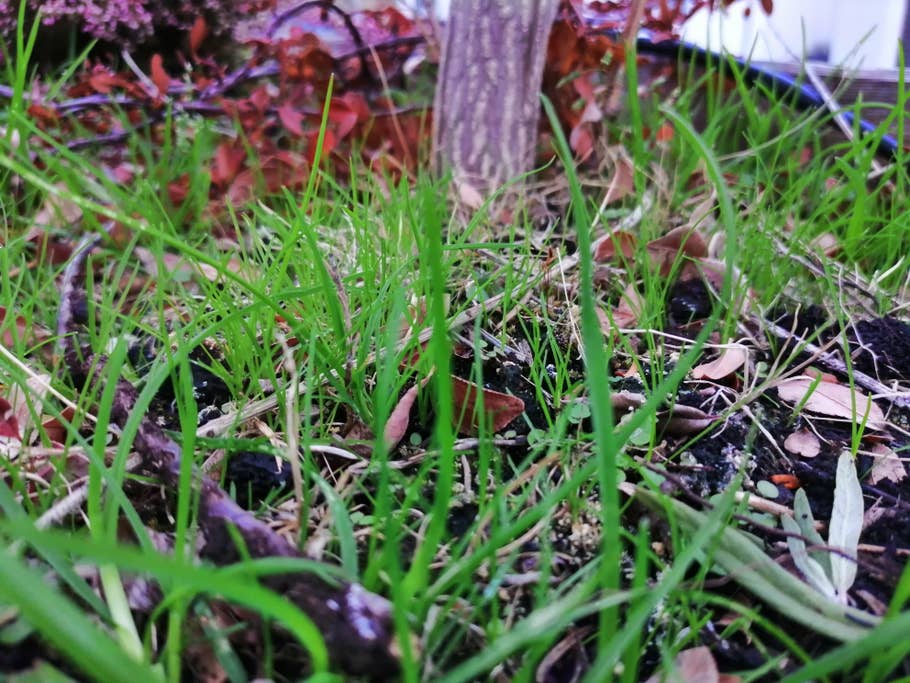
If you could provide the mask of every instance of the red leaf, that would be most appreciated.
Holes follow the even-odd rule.
[[[637,238],[634,234],[627,231],[617,229],[601,238],[598,239],[593,246],[593,258],[596,263],[603,263],[613,261],[619,253],[624,260],[628,261],[633,257],[637,243]]]
[[[101,94],[109,94],[114,87],[122,86],[121,79],[117,76],[105,71],[92,74],[88,81],[89,86],[95,91]]]
[[[762,9],[766,14],[770,15],[773,11],[773,0],[761,0]]]
[[[318,131],[316,130],[310,132],[307,136],[309,139],[307,158],[307,162],[311,167],[319,163],[329,154],[333,151],[336,145],[336,138],[334,132],[330,129],[326,129],[323,141],[321,153],[319,153],[317,159],[316,145],[318,138]]]
[[[230,182],[236,177],[243,165],[246,158],[246,151],[242,148],[237,148],[231,143],[226,142],[219,145],[216,150],[214,157],[211,178],[214,185],[225,185]]]
[[[151,79],[157,88],[160,95],[166,95],[170,84],[171,79],[163,67],[163,61],[161,55],[157,53],[151,57]]]
[[[277,108],[278,115],[282,123],[290,132],[299,137],[304,137],[304,131],[301,125],[304,119],[304,115],[289,104],[286,103]]]
[[[500,431],[516,418],[524,412],[524,402],[518,397],[488,389],[482,387],[481,392],[484,415],[483,419],[489,423],[493,432]],[[479,425],[475,415],[478,385],[452,375],[454,414],[454,422],[459,433],[468,435],[477,433]]]
[[[0,338],[0,342],[9,349],[12,348],[16,340],[29,340],[31,338],[26,319],[20,315],[16,315],[13,323],[9,328],[15,328],[15,333],[10,329],[4,330]],[[7,311],[5,307],[0,306],[0,325],[7,323]]]
[[[409,417],[410,411],[416,399],[419,389],[424,386],[429,379],[429,375],[410,388],[399,400],[389,417],[384,430],[384,440],[387,448],[394,448],[401,440],[406,432],[409,425]]]
[[[197,55],[199,47],[208,35],[208,28],[204,18],[200,16],[196,18],[196,19],[190,31],[189,38],[189,45],[191,53],[194,58],[198,59]]]
[[[18,422],[12,405],[4,399],[0,397],[0,437],[7,437],[21,440],[20,432]]]
[[[590,123],[582,122],[572,128],[569,139],[570,146],[580,160],[585,160],[593,152],[594,144],[594,140]]]
[[[328,119],[335,124],[335,131],[338,138],[345,138],[358,122],[358,114],[349,108],[346,103],[340,101],[336,99],[330,104]]]
[[[771,475],[770,480],[774,484],[782,486],[789,490],[795,490],[801,487],[801,483],[797,476],[790,474],[774,474],[776,475]]]
[[[177,207],[181,206],[189,193],[189,186],[190,178],[188,173],[185,173],[167,185],[167,190],[169,199],[172,204]]]
[[[671,272],[678,259],[683,255],[693,259],[704,259],[708,254],[707,243],[698,231],[691,227],[682,226],[672,230],[662,237],[648,243],[647,250],[655,266],[659,268],[660,274],[666,276]]]
[[[665,122],[663,122],[656,131],[655,138],[657,142],[667,142],[673,139],[674,131],[672,124]]]
[[[272,99],[267,90],[266,86],[260,86],[253,90],[248,101],[253,104],[257,111],[260,115],[264,114],[270,105]]]
[[[28,106],[27,113],[31,119],[35,120],[45,126],[57,125],[59,117],[55,109],[39,104],[33,102]]]

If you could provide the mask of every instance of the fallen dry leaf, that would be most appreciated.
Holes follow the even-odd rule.
[[[789,452],[807,458],[813,458],[817,456],[822,448],[819,439],[811,430],[803,428],[795,431],[786,437],[783,446]]]
[[[720,673],[711,650],[705,646],[700,646],[680,651],[674,660],[675,669],[672,676],[666,676],[662,673],[656,673],[647,679],[646,683],[662,683],[666,680],[671,680],[683,683],[737,683],[741,680],[739,676]]]
[[[37,345],[46,341],[51,337],[51,332],[34,323],[29,324],[23,315],[16,315],[14,321],[2,333],[0,341],[7,349],[12,349],[17,340],[26,345]],[[12,314],[6,309],[0,305],[0,327],[6,326],[8,322],[6,318]]]
[[[613,230],[613,231],[597,240],[593,248],[593,260],[598,263],[602,263],[614,260],[619,253],[624,259],[629,260],[634,255],[637,242],[637,238],[633,233],[623,230]]]
[[[806,410],[823,415],[853,420],[858,423],[863,421],[867,415],[866,426],[872,429],[882,429],[886,426],[883,412],[869,397],[846,386],[825,381],[816,382],[809,377],[798,377],[780,382],[777,386],[778,394],[782,400],[794,404],[803,403]],[[854,400],[856,412],[852,411]]]
[[[707,413],[696,407],[679,404],[675,404],[671,408],[668,415],[665,411],[661,411],[658,415],[659,422],[667,433],[674,436],[682,436],[700,432],[716,422],[718,417]]]
[[[888,480],[897,483],[903,481],[907,475],[905,466],[901,458],[892,450],[883,444],[875,444],[868,450],[873,458],[873,462],[872,467],[869,473],[869,482],[874,485],[884,480]]]
[[[388,449],[394,448],[401,440],[406,432],[409,425],[409,414],[420,389],[424,386],[429,379],[429,375],[406,391],[399,400],[389,416],[384,429],[384,441]]]
[[[644,300],[638,291],[634,283],[630,283],[622,293],[619,304],[612,310],[612,325],[619,329],[628,329],[636,326],[640,318],[644,305]],[[613,330],[608,319],[605,329],[602,323],[605,334],[610,334]]]
[[[64,196],[71,192],[67,185],[63,183],[58,183],[53,186],[60,193],[52,193],[47,195],[42,205],[33,217],[33,229],[58,228],[76,224],[83,216],[82,209],[72,200]]]
[[[618,201],[635,192],[634,177],[634,170],[631,161],[625,158],[621,158],[617,160],[614,172],[603,201],[605,206]]]
[[[706,258],[708,254],[707,243],[698,231],[691,227],[683,226],[670,231],[665,235],[648,243],[647,250],[652,262],[658,269],[661,275],[667,276],[681,257],[686,256],[693,259],[701,259]]]
[[[460,202],[470,209],[475,210],[479,209],[483,205],[484,200],[479,190],[472,185],[464,181],[456,181],[455,184],[456,191]]]
[[[212,282],[217,282],[223,279],[222,270],[206,263],[195,263],[177,254],[165,253],[161,255],[161,264],[167,273],[172,275],[177,273],[188,280],[201,275],[206,279]],[[147,273],[154,278],[159,275],[159,261],[155,254],[145,247],[137,246],[133,251]],[[230,272],[239,273],[244,268],[243,263],[238,259],[232,258],[224,265],[224,269]]]
[[[42,407],[51,384],[51,376],[46,374],[37,374],[27,378],[25,386],[15,384],[10,387],[8,405],[10,405],[23,442],[28,444],[33,442],[35,435],[36,417],[40,420]]]
[[[691,370],[692,377],[696,379],[704,379],[719,380],[728,377],[745,365],[748,359],[748,349],[740,344],[732,344],[723,349],[720,355],[713,361],[696,366]]]
[[[14,408],[6,399],[0,397],[0,437],[6,437],[16,439],[20,439],[20,429]]]
[[[840,251],[840,244],[838,239],[833,233],[825,232],[813,239],[810,246],[815,250],[828,257],[835,257]]]
[[[409,414],[417,395],[420,385],[416,384],[408,389],[398,402],[389,417],[384,430],[384,440],[387,448],[390,449],[397,445],[403,437],[407,430],[409,423]]]
[[[454,423],[459,433],[466,435],[473,435],[477,433],[479,425],[475,415],[475,409],[478,397],[478,386],[474,383],[465,380],[453,375],[452,379],[454,406]],[[480,389],[485,420],[490,424],[493,432],[498,432],[524,412],[524,402],[518,397],[488,389]]]

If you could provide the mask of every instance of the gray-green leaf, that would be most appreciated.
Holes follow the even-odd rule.
[[[828,544],[843,552],[831,555],[831,576],[839,601],[845,605],[847,601],[847,592],[854,582],[857,571],[856,557],[863,520],[864,506],[862,490],[856,472],[856,468],[852,455],[849,451],[843,451],[838,459],[833,507],[830,522]]]
[[[806,544],[801,538],[790,536],[786,540],[791,555],[796,566],[810,585],[830,599],[836,599],[836,591],[823,566],[808,554]],[[785,515],[781,517],[783,529],[789,533],[802,534],[800,526],[790,517]]]

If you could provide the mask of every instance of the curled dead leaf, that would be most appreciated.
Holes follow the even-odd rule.
[[[630,283],[622,293],[619,304],[612,310],[612,322],[616,329],[628,329],[636,326],[640,318],[644,305],[644,300],[634,283]]]
[[[705,258],[708,254],[707,243],[700,233],[692,227],[683,226],[670,231],[665,235],[648,243],[647,251],[653,263],[658,269],[661,275],[669,275],[677,261],[683,256],[695,259]]]
[[[622,199],[635,192],[634,177],[634,169],[630,160],[624,157],[617,160],[613,175],[602,203],[606,206]]]
[[[692,369],[691,373],[694,379],[704,379],[719,380],[728,377],[745,365],[748,360],[748,349],[740,344],[731,344],[724,348],[719,356],[713,361],[699,365]]]
[[[777,386],[778,394],[782,400],[795,405],[803,404],[806,410],[823,415],[852,420],[858,423],[865,421],[868,428],[880,430],[885,428],[885,418],[881,409],[867,396],[845,385],[824,381],[817,382],[809,377],[797,377],[782,381]]]
[[[479,426],[475,411],[477,404],[479,389],[484,413],[483,419],[489,423],[493,432],[500,431],[524,412],[524,402],[518,397],[485,388],[479,388],[476,384],[453,375],[451,378],[453,387],[454,421],[457,431],[462,434],[473,435],[477,433]]]
[[[12,438],[18,440],[21,438],[21,433],[14,407],[6,399],[0,398],[0,437]]]
[[[738,683],[741,679],[737,676],[720,673],[710,648],[703,646],[699,646],[680,651],[674,661],[675,668],[673,679],[682,683]],[[663,674],[657,673],[648,678],[646,683],[659,683],[665,679]]]
[[[597,240],[593,246],[593,258],[595,262],[602,263],[614,260],[619,253],[623,258],[627,260],[631,259],[634,254],[637,243],[637,238],[633,233],[623,230],[613,230],[613,231]]]
[[[409,424],[409,415],[419,391],[430,378],[427,376],[407,390],[401,397],[389,416],[384,429],[384,441],[387,448],[392,450],[401,440],[407,431]]]
[[[458,199],[463,205],[470,209],[475,210],[479,209],[483,205],[484,200],[480,191],[472,185],[464,181],[455,181],[455,186]]]
[[[674,404],[668,413],[662,411],[658,416],[659,423],[666,432],[673,436],[682,436],[700,432],[713,424],[718,420],[717,416],[711,415],[696,407],[678,404]]]
[[[822,448],[819,439],[811,430],[803,428],[795,431],[788,435],[783,444],[784,448],[789,452],[807,458],[813,458],[817,456]]]
[[[874,485],[884,480],[888,480],[895,483],[899,483],[905,479],[907,475],[904,463],[898,454],[883,444],[875,444],[869,450],[870,455],[872,455],[873,461],[872,467],[869,473],[869,482]]]

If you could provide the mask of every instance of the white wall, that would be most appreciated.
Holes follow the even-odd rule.
[[[712,49],[723,47],[733,54],[759,61],[798,61],[805,55],[831,64],[863,69],[894,68],[897,64],[898,42],[901,32],[905,8],[905,0],[777,0],[770,18],[763,12],[758,0],[739,0],[726,10],[698,12],[684,27],[684,39]],[[746,17],[744,9],[751,8],[750,16]]]

